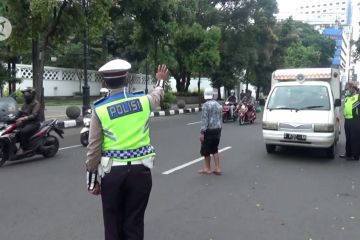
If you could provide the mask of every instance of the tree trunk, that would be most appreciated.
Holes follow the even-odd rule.
[[[16,92],[16,59],[14,59],[16,58],[12,59],[11,68],[12,85],[11,83],[12,86],[12,92]]]
[[[219,86],[218,91],[218,96],[217,100],[221,100],[221,91]]]
[[[45,120],[44,111],[45,108],[44,99],[43,76],[44,72],[44,58],[45,52],[43,47],[39,38],[34,38],[32,41],[32,52],[33,74],[33,86],[36,90],[37,94],[36,93],[36,98],[40,103],[40,120],[43,121]]]
[[[256,93],[256,100],[259,100],[260,88],[261,87],[257,86]]]
[[[158,65],[158,40],[156,39],[154,39],[154,69],[155,67],[154,71],[155,69],[154,76],[156,80],[156,76]]]
[[[201,75],[199,71],[199,77],[198,82],[197,86],[198,84],[198,103],[200,109],[201,106],[201,102],[200,89],[201,79]]]
[[[101,47],[102,45],[102,50],[101,57],[104,64],[108,61],[105,60],[107,60],[108,52],[108,43],[107,36],[108,32],[107,31],[103,34],[102,38]]]
[[[176,86],[177,92],[182,92],[184,91],[182,82],[180,81],[182,81],[181,77],[174,77],[176,81]]]
[[[188,92],[188,90],[191,80],[191,73],[190,72],[186,72],[185,77],[186,75],[185,82],[185,87],[184,91],[187,92]]]

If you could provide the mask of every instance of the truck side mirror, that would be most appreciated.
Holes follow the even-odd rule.
[[[335,99],[334,106],[336,107],[340,107],[341,105],[341,100],[339,99]]]

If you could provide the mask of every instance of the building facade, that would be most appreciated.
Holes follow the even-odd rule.
[[[314,26],[315,29],[325,36],[334,40],[336,45],[331,63],[332,67],[340,69],[342,74],[341,81],[344,83],[353,77],[355,66],[352,60],[352,50],[353,52],[352,42],[357,40],[359,35],[360,0],[304,0],[306,1],[299,2],[293,13],[291,14],[294,20],[304,22]]]
[[[309,0],[299,3],[293,15],[293,19],[304,22],[321,27],[333,27],[341,25],[352,25],[352,17],[353,9],[351,0],[319,0],[307,1]]]

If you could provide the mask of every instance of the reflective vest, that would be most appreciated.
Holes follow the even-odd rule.
[[[343,109],[345,119],[352,119],[359,116],[359,107],[360,103],[359,100],[359,96],[360,95],[356,94],[352,96],[350,96],[345,98],[344,111]]]
[[[112,157],[114,161],[132,161],[155,155],[154,148],[151,146],[149,133],[150,107],[149,99],[145,96],[141,96],[129,94],[125,97],[123,93],[118,93],[107,98],[99,102],[95,103],[95,113],[100,121],[103,133],[102,154],[104,156]]]

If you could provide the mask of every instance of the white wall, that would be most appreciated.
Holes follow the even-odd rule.
[[[75,69],[59,68],[45,66],[44,71],[43,79],[44,92],[44,96],[47,97],[61,96],[62,97],[70,96],[74,96],[74,93],[82,91],[82,87],[84,83],[84,81],[79,82],[79,78],[83,78],[83,74],[82,70]],[[17,64],[16,67],[17,72],[16,73],[17,78],[23,79],[21,83],[16,85],[18,89],[29,86],[33,86],[32,65]],[[100,74],[96,71],[92,70],[88,70],[88,83],[90,90],[90,96],[99,96],[99,91],[102,85],[102,78]],[[130,76],[132,83],[130,87],[130,91],[138,91],[145,90],[145,75],[141,74],[130,74]],[[151,82],[151,77],[149,77],[149,81],[148,88],[150,92],[154,86]]]
[[[48,81],[44,81],[44,96],[46,97],[67,96],[74,96],[74,92],[79,92],[79,81],[68,81],[50,80],[46,80]],[[99,82],[89,82],[90,92],[90,96],[97,96],[99,95],[99,91],[101,87],[101,83]],[[21,89],[24,87],[30,86],[31,88],[33,85],[33,81],[31,80],[23,80],[22,83],[18,84],[16,88]]]

